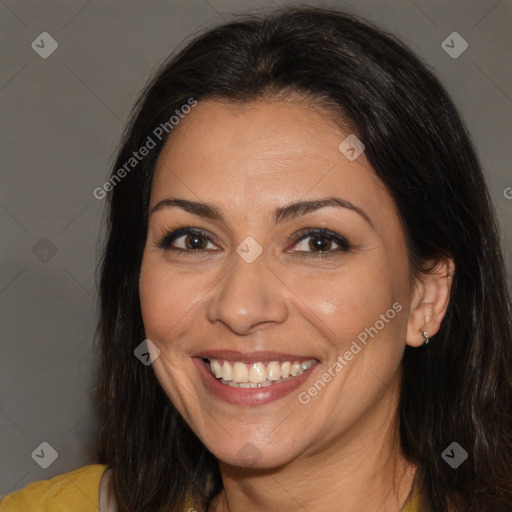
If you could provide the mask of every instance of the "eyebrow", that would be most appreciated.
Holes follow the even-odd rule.
[[[337,197],[330,197],[307,201],[302,201],[294,202],[282,207],[277,208],[273,213],[274,226],[286,220],[291,220],[326,207],[341,207],[356,212],[375,230],[375,228],[369,216],[360,208],[348,201]],[[211,204],[172,197],[168,197],[158,202],[150,211],[150,216],[155,212],[167,208],[178,207],[188,212],[198,216],[225,223],[224,217],[220,210],[215,206]]]

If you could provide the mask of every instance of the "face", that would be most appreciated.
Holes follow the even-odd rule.
[[[393,201],[362,154],[354,160],[338,148],[347,135],[322,114],[296,101],[278,99],[241,106],[204,99],[172,131],[158,161],[152,188],[148,229],[140,277],[140,300],[146,335],[161,351],[152,364],[161,385],[186,421],[214,455],[230,465],[272,467],[324,450],[365,432],[372,432],[395,412],[400,363],[405,345],[410,288],[410,269],[403,235]]]

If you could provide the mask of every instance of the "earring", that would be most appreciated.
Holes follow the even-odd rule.
[[[425,330],[421,330],[421,333],[424,341],[424,345],[427,345],[429,341],[429,337],[427,332]]]

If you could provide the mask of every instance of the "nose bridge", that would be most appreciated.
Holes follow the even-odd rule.
[[[287,311],[285,298],[281,290],[281,284],[268,267],[268,263],[265,254],[261,252],[255,259],[249,240],[245,245],[243,241],[232,255],[232,263],[229,271],[215,290],[208,307],[208,314],[210,321],[215,322],[219,321],[228,326],[234,331],[240,334],[250,331],[254,325],[266,322],[283,322],[287,315]]]

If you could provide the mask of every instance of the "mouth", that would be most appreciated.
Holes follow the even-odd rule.
[[[224,385],[240,388],[260,388],[270,386],[274,386],[291,380],[308,371],[316,363],[316,359],[302,360],[282,361],[276,360],[268,362],[261,361],[249,363],[238,361],[231,361],[205,358],[203,360],[209,369],[212,375]]]
[[[259,352],[248,354],[231,351],[213,351],[207,353],[197,354],[193,357],[193,361],[197,368],[207,389],[217,397],[230,404],[243,405],[262,405],[282,398],[298,388],[320,367],[319,361],[312,357],[303,357],[295,355],[270,352]]]

